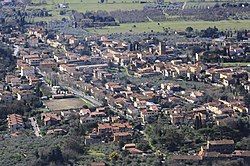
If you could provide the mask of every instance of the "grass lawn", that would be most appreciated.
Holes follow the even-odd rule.
[[[51,17],[36,17],[34,18],[34,22],[46,21],[44,22],[46,22],[54,20],[61,20],[63,18],[69,18],[66,16],[54,15]]]
[[[98,4],[99,0],[55,0],[51,1],[47,0],[47,4],[43,4],[38,6],[37,7],[49,9],[53,9],[55,4],[67,2],[65,3],[69,3],[69,10],[88,11],[94,11],[103,10],[107,11],[122,10],[126,10],[143,9],[144,4],[139,3],[135,3],[131,2],[134,0],[106,0],[109,2],[107,3],[102,3],[104,4],[99,3]],[[196,6],[202,7],[211,6],[215,4],[214,0],[207,0],[203,2],[194,2],[190,0],[174,0],[176,2],[187,2],[186,7],[186,8],[190,8]],[[33,3],[37,4],[41,1],[39,0],[32,0]],[[152,3],[156,0],[147,0],[148,3]],[[165,4],[166,3],[173,1],[173,0],[165,0]],[[238,1],[240,0],[235,0]]]
[[[46,108],[37,108],[39,109],[35,109],[34,111],[41,112],[50,112],[50,110]]]
[[[126,76],[131,77],[132,77],[134,76],[130,74],[128,68],[127,67],[123,67],[122,70],[122,72],[124,72]]]
[[[172,21],[160,22],[160,25],[158,25],[158,22],[152,22],[134,23],[122,24],[119,26],[108,27],[97,29],[92,28],[86,29],[90,32],[100,34],[122,33],[130,32],[131,33],[136,33],[149,32],[152,30],[155,32],[161,32],[163,31],[163,27],[168,28],[168,27],[172,29],[179,30],[184,30],[189,26],[193,27],[194,29],[198,29],[198,30],[216,26],[220,29],[233,29],[231,30],[238,29],[249,29],[250,25],[250,20],[229,20],[227,21],[219,21],[215,22],[207,21]]]
[[[66,0],[66,3],[69,3],[69,10],[75,10],[83,12],[90,11],[94,11],[103,10],[107,11],[122,10],[126,10],[143,9],[144,4],[136,3],[132,3],[132,0],[108,0],[108,3],[105,3],[101,4],[97,2],[100,0]],[[54,5],[55,4],[62,3],[64,3],[64,0],[54,0],[54,3],[53,5],[52,1],[47,1],[47,4],[44,4],[36,6],[36,7],[49,9],[50,10],[54,8]],[[36,4],[40,3],[39,2],[39,0],[33,0],[32,2]],[[153,0],[148,0],[148,2],[153,2]]]
[[[247,63],[242,62],[244,63],[238,62],[234,62],[232,63],[223,63],[222,66],[227,67],[237,67],[238,66],[243,67],[250,66],[250,61],[249,63],[245,62]]]
[[[92,104],[92,103],[85,99],[81,98],[81,99],[85,104],[88,108],[91,108],[95,106]]]
[[[96,151],[97,150],[90,149],[88,152],[89,155],[96,157],[103,157],[106,155],[104,153]]]
[[[205,7],[203,8],[207,7],[211,7],[214,6],[217,2],[212,1],[209,1],[205,2],[188,2],[185,7],[187,9],[197,7]]]

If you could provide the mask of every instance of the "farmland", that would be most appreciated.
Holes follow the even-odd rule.
[[[48,3],[39,5],[40,0],[32,0],[32,1],[36,6],[38,8],[43,8],[50,9],[50,10],[54,9],[55,4],[67,2],[69,5],[69,9],[72,10],[76,10],[81,12],[102,10],[106,11],[123,10],[127,10],[142,9],[145,4],[136,2],[136,0],[108,0],[108,3],[98,3],[98,0],[65,0],[51,0],[46,2]],[[216,2],[212,0],[207,0],[203,2],[194,1],[186,0],[176,0],[173,2],[186,2],[185,8],[201,7],[205,7],[214,5]],[[153,0],[146,0],[147,4],[151,4],[155,1]],[[165,0],[165,3],[171,2],[173,0]],[[235,2],[239,1],[240,2],[245,2],[241,0],[235,0]],[[222,3],[223,1],[222,2],[218,2],[218,3]],[[34,6],[31,7],[34,8]]]
[[[120,26],[108,27],[97,29],[91,28],[87,30],[90,32],[101,34],[120,33],[124,33],[128,32],[133,33],[150,32],[152,30],[155,32],[162,32],[164,27],[165,28],[169,28],[177,30],[185,30],[186,27],[192,27],[199,30],[207,28],[216,26],[217,27],[224,30],[227,29],[233,29],[231,30],[238,29],[245,29],[249,28],[250,24],[250,20],[240,20],[236,21],[232,20],[227,20],[229,21],[219,21],[215,22],[205,21],[172,21],[160,22],[159,26],[157,22],[153,22],[135,23],[121,24]]]
[[[156,32],[162,32],[164,28],[170,28],[176,30],[183,30],[189,26],[195,29],[199,30],[215,26],[219,28],[224,30],[228,29],[235,30],[245,29],[249,28],[250,24],[250,20],[231,20],[231,19],[220,21],[213,21],[191,20],[181,20],[175,19],[175,16],[170,16],[165,13],[167,18],[168,18],[172,21],[164,21],[159,23],[151,20],[147,22],[133,23],[128,23],[120,24],[120,26],[110,26],[98,28],[88,28],[87,31],[94,33],[100,34],[123,33],[131,33]],[[66,1],[64,2],[68,3],[69,8],[65,9],[59,9],[54,6],[59,3],[63,3],[64,0],[57,0],[49,1],[45,4],[39,4],[39,0],[33,0],[33,5],[29,6],[28,5],[28,9],[35,8],[44,8],[50,11],[53,17],[35,17],[34,20],[35,22],[40,21],[48,21],[57,19],[60,20],[63,18],[69,18],[72,9],[81,12],[92,11],[96,11],[100,10],[110,12],[110,11],[125,10],[133,10],[137,9],[139,10],[143,9],[144,4],[139,3],[129,0],[120,0],[108,1],[108,3],[99,4],[98,0],[76,0]],[[203,8],[215,5],[216,2],[208,0],[209,1],[202,2],[186,1],[185,8]],[[64,15],[59,14],[61,10],[64,10],[68,13]],[[147,0],[148,4],[153,3],[154,0]],[[166,3],[171,1],[169,0],[165,0]],[[185,2],[185,0],[177,0],[180,1]]]
[[[102,4],[98,3],[98,0],[82,0],[82,3],[81,0],[71,0],[65,3],[69,3],[69,9],[72,10],[76,10],[81,12],[92,11],[104,10],[106,11],[121,10],[125,10],[142,9],[144,5],[145,4],[136,3],[132,3],[132,1],[130,0],[116,0],[114,4],[112,0],[111,2]],[[47,4],[38,5],[39,0],[33,0],[33,4],[34,2],[36,4],[38,8],[54,9],[54,4],[62,3],[65,1],[63,0],[54,0],[54,2],[50,1],[47,2]],[[153,0],[149,0],[148,2],[153,2]]]
[[[245,62],[247,63],[240,63],[234,62],[232,63],[223,63],[222,66],[227,67],[249,67],[250,65],[250,63]]]

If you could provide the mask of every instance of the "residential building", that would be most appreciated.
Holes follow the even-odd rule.
[[[8,128],[9,128],[11,132],[15,132],[21,130],[23,130],[25,126],[23,120],[22,116],[17,114],[11,114],[7,116],[8,124]]]

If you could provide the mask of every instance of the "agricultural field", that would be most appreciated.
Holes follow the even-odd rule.
[[[250,67],[250,63],[246,62],[247,63],[236,62],[232,62],[234,63],[223,63],[222,66],[227,67]]]
[[[185,6],[186,9],[195,8],[201,8],[213,6],[218,2],[210,1],[206,1],[208,2],[187,2]]]
[[[164,28],[169,28],[177,30],[183,30],[187,27],[190,26],[198,30],[216,26],[220,29],[248,29],[250,26],[250,20],[230,20],[211,22],[213,21],[186,21],[182,20],[174,21],[176,16],[170,16],[166,15],[167,18],[172,19],[171,21],[165,21],[160,23],[149,20],[149,22],[135,23],[130,23],[120,24],[120,26],[116,26],[99,28],[88,28],[87,31],[91,33],[103,34],[120,33],[136,33],[151,32],[152,30],[155,32],[162,32]],[[35,17],[33,22],[43,21],[60,20],[63,18],[69,18],[71,10],[76,10],[80,12],[92,11],[96,11],[101,10],[105,11],[126,10],[143,9],[144,4],[136,3],[132,0],[108,0],[108,3],[101,4],[98,0],[59,0],[48,0],[46,4],[39,4],[40,0],[33,0],[33,5],[26,7],[32,9],[38,8],[40,9],[44,8],[50,11],[53,17]],[[212,0],[207,0],[203,2],[184,0],[176,0],[179,2],[186,2],[185,8],[202,8],[212,6],[216,3]],[[56,8],[56,4],[63,3],[65,2],[69,4],[69,8],[65,9],[60,9]],[[59,14],[61,10],[65,10],[67,12],[64,16]],[[155,0],[147,0],[148,3],[153,3]],[[172,0],[165,0],[166,3]]]
[[[52,17],[44,17],[40,18],[36,17],[34,20],[35,22],[42,21],[60,20],[63,18],[68,18],[68,15],[61,16],[60,14],[59,14],[61,10],[67,10],[65,11],[75,10],[80,12],[95,11],[101,10],[106,11],[125,10],[132,10],[139,9],[137,10],[143,9],[144,4],[136,3],[134,3],[130,0],[117,0],[107,1],[110,3],[106,3],[102,4],[98,3],[98,0],[51,0],[47,0],[46,4],[39,4],[40,0],[32,0],[33,4],[34,5],[28,6],[27,5],[27,9],[44,9],[42,8],[49,10],[52,15]],[[69,4],[69,8],[65,9],[57,9],[55,6],[60,3],[64,3],[65,2]],[[153,0],[148,0],[148,2],[153,2]]]
[[[127,10],[142,9],[144,5],[145,4],[137,3],[133,3],[132,0],[108,0],[108,3],[102,3],[104,4],[98,3],[98,0],[66,0],[65,2],[68,3],[69,3],[69,10],[76,10],[81,12],[92,11],[104,10],[106,11],[123,10]],[[45,8],[50,10],[54,9],[55,4],[62,3],[64,3],[64,1],[65,0],[51,0],[46,2],[48,3],[42,5],[38,4],[39,2],[39,0],[33,0],[32,2],[38,6],[35,7],[41,8]],[[153,0],[148,0],[148,2],[153,2]]]
[[[152,29],[155,32],[162,32],[164,27],[165,28],[170,28],[176,30],[184,30],[189,26],[199,30],[204,29],[209,27],[213,27],[215,26],[220,29],[233,29],[231,30],[238,29],[248,29],[250,26],[250,20],[230,20],[226,21],[219,21],[215,22],[205,21],[172,21],[160,22],[158,25],[158,22],[154,22],[134,23],[122,24],[119,26],[107,27],[99,29],[96,29],[92,28],[86,29],[90,32],[100,34],[123,33],[136,33],[151,32]]]
[[[55,5],[55,4],[64,3],[64,2],[69,4],[69,10],[76,10],[81,12],[92,11],[104,10],[107,11],[122,10],[126,10],[143,9],[144,3],[139,3],[137,2],[141,0],[106,0],[109,2],[107,3],[102,3],[104,4],[99,3],[99,0],[47,0],[47,4],[39,4],[40,0],[32,0],[33,3],[39,8],[45,8],[50,10],[54,9]],[[186,2],[185,8],[204,7],[213,6],[216,2],[213,0],[207,0],[203,2],[188,0],[165,0],[165,3],[172,2]],[[148,3],[154,3],[154,0],[144,0]],[[234,2],[247,2],[247,0],[244,1],[240,0],[234,0]],[[219,2],[217,3],[221,3],[223,2]],[[34,8],[34,6],[31,7]]]

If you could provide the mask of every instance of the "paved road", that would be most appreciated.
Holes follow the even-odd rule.
[[[31,124],[33,128],[34,132],[37,137],[42,137],[42,135],[40,133],[40,129],[35,118],[36,117],[32,117],[28,119],[31,121]]]
[[[183,7],[182,5],[182,10],[184,10],[187,3],[185,1]]]
[[[120,110],[114,107],[109,104],[110,105],[108,105],[111,110],[116,113],[120,116],[128,120],[134,121],[134,119],[133,118],[129,116],[125,116],[122,110]]]
[[[74,89],[70,87],[66,87],[67,89],[76,95],[85,99],[91,102],[95,107],[99,107],[102,106],[102,103],[98,101],[94,98],[90,96],[85,95],[84,93],[79,90]]]

